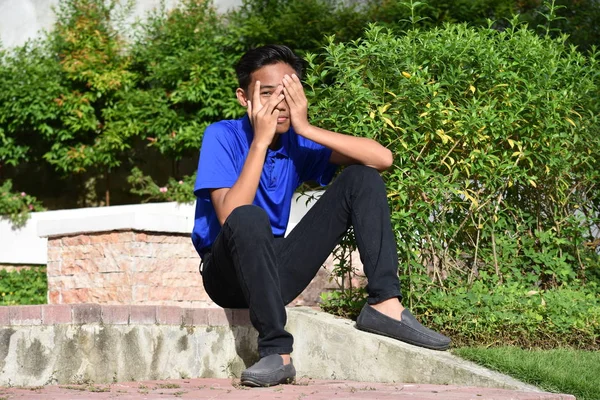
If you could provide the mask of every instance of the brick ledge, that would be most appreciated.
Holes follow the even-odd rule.
[[[65,304],[58,305],[0,306],[0,326],[56,325],[61,324],[93,324],[97,323],[117,325],[183,325],[190,326],[194,325],[213,326],[242,326],[251,325],[247,309],[199,308],[186,308],[174,306],[150,305],[111,305],[89,304]]]

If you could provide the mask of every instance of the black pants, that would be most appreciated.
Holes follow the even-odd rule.
[[[212,300],[223,308],[249,308],[251,322],[258,332],[258,349],[261,357],[276,354],[292,353],[293,336],[285,331],[286,317],[285,305],[297,297],[307,286],[349,227],[353,226],[367,281],[368,302],[372,304],[401,295],[397,271],[398,263],[394,236],[391,225],[385,185],[377,171],[372,168],[355,165],[346,168],[324,193],[286,238],[274,238],[266,212],[257,206],[249,205],[236,208],[226,220],[209,253],[204,258],[203,278],[205,289]]]

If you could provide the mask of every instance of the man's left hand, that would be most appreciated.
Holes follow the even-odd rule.
[[[294,74],[290,75],[285,75],[283,79],[283,90],[287,104],[289,108],[290,118],[292,126],[298,134],[302,135],[310,125],[308,121],[307,113],[308,105],[307,99],[303,88],[299,78]]]

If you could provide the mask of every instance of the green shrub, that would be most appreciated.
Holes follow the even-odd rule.
[[[18,271],[8,272],[5,270],[0,270],[0,305],[6,306],[11,305],[45,304],[47,301],[47,280],[45,267],[34,267]]]
[[[172,166],[171,175],[176,182],[193,173],[192,167],[180,168],[180,160],[196,158],[205,126],[215,121],[239,116],[244,111],[237,104],[234,92],[236,86],[233,65],[239,56],[236,38],[230,34],[210,1],[186,0],[170,11],[159,9],[133,31],[122,29],[123,21],[129,14],[130,8],[101,0],[61,0],[58,5],[56,26],[47,36],[17,49],[0,53],[0,167],[8,165],[15,179],[29,174],[59,176],[70,179],[60,183],[68,187],[76,179],[82,181],[76,189],[82,204],[89,198],[96,198],[95,191],[105,192],[104,201],[93,201],[97,204],[111,205],[110,191],[118,185],[120,177],[135,166],[156,173],[156,165]],[[131,44],[125,41],[125,36],[133,37]]]
[[[485,28],[475,29],[462,25],[447,25],[442,28],[409,31],[402,37],[373,25],[361,40],[344,44],[329,43],[320,59],[310,56],[311,71],[306,80],[312,102],[310,110],[314,122],[329,129],[377,139],[393,151],[396,163],[386,175],[393,227],[397,233],[405,304],[418,310],[432,306],[434,292],[448,293],[460,286],[470,293],[477,281],[490,286],[517,285],[525,291],[582,286],[597,279],[600,264],[592,229],[599,226],[600,203],[599,77],[596,55],[585,57],[559,40],[539,37],[519,25],[503,32]]]
[[[598,256],[584,244],[592,240],[590,225],[598,226],[600,142],[598,134],[598,84],[597,61],[565,47],[562,42],[539,38],[526,29],[516,27],[506,33],[487,29],[474,30],[460,24],[428,31],[412,30],[404,36],[395,36],[376,26],[367,31],[365,39],[349,44],[329,44],[323,63],[313,66],[307,81],[313,100],[311,111],[315,123],[337,131],[375,138],[392,150],[396,163],[386,176],[395,231],[399,233],[400,255],[409,275],[428,272],[440,283],[449,276],[459,276],[470,282],[483,271],[503,279],[526,277],[537,280],[542,287],[550,287],[579,278],[586,279],[585,272],[598,267]]]
[[[441,25],[445,23],[468,23],[473,26],[487,26],[489,19],[494,20],[497,27],[503,27],[508,19],[520,12],[527,13],[533,6],[512,0],[440,0],[431,1],[423,0],[370,0],[368,4],[367,12],[371,21],[380,23],[397,30],[406,30],[417,26],[421,28],[428,28]]]
[[[368,21],[383,24],[392,29],[401,32],[414,27],[429,28],[449,23],[466,23],[475,27],[488,27],[490,19],[494,28],[501,30],[510,28],[510,21],[516,14],[520,21],[528,24],[530,29],[544,36],[548,34],[555,37],[568,34],[567,43],[575,45],[582,51],[587,51],[600,44],[600,10],[596,0],[580,0],[575,2],[568,0],[539,0],[531,1],[509,0],[437,0],[433,1],[423,0],[371,0],[366,3],[364,10]]]
[[[16,227],[20,227],[25,224],[29,216],[29,211],[42,211],[43,209],[40,203],[35,197],[31,196],[24,192],[18,193],[13,193],[12,180],[8,180],[0,185],[0,218],[7,218]]]
[[[368,23],[383,24],[399,33],[415,27],[426,28],[441,26],[445,23],[467,23],[471,26],[487,27],[491,19],[495,29],[503,30],[510,27],[510,20],[517,14],[520,20],[529,24],[530,29],[544,35],[549,28],[552,35],[569,34],[567,41],[587,51],[594,45],[600,45],[600,34],[598,26],[600,19],[600,10],[594,0],[583,0],[575,2],[566,0],[542,1],[495,0],[371,0],[359,2],[349,2],[338,0],[244,0],[239,8],[231,11],[228,16],[229,27],[245,49],[267,43],[283,43],[302,53],[307,51],[319,53],[326,43],[325,36],[334,35],[337,42],[347,42],[360,38]]]
[[[117,26],[119,19],[127,16],[127,9],[118,8],[118,2],[107,2],[100,0],[61,1],[57,10],[57,24],[48,37],[48,47],[53,60],[58,61],[61,90],[53,100],[58,113],[54,125],[45,135],[51,145],[43,158],[65,174],[78,174],[90,170],[106,179],[106,204],[110,205],[109,186],[111,170],[122,165],[132,144],[132,138],[140,132],[135,127],[122,123],[122,116],[118,115],[119,105],[128,91],[136,84],[137,76],[129,70],[130,57],[123,52],[124,38]]]
[[[128,115],[144,133],[151,146],[155,147],[162,155],[177,160],[185,156],[197,155],[204,129],[211,123],[222,119],[239,117],[244,111],[239,107],[235,96],[236,80],[233,67],[240,55],[236,48],[236,42],[229,36],[221,16],[219,16],[210,1],[198,0],[185,0],[174,9],[157,11],[138,31],[135,42],[131,49],[133,64],[136,73],[143,77],[140,85],[133,95],[138,100],[129,104]]]
[[[114,25],[116,14],[120,11],[115,2],[105,2],[101,0],[66,0],[60,2],[57,9],[57,23],[52,31],[42,38],[5,54],[0,65],[0,130],[10,137],[14,147],[22,149],[21,159],[30,163],[46,163],[64,176],[76,176],[87,172],[106,180],[106,203],[109,203],[109,181],[111,170],[122,164],[138,131],[115,118],[115,110],[126,92],[136,82],[136,76],[128,70],[129,56],[123,53],[123,41]]]
[[[172,10],[158,9],[133,30],[125,25],[134,2],[92,0],[59,0],[56,28],[40,39],[10,51],[0,50],[0,170],[2,179],[12,179],[15,187],[38,196],[51,208],[114,204],[138,201],[140,196],[131,196],[125,177],[136,166],[160,189],[170,177],[177,182],[193,174],[203,129],[218,119],[239,117],[244,111],[236,104],[233,64],[248,47],[271,42],[288,44],[302,54],[308,51],[320,52],[327,41],[324,36],[334,34],[337,42],[342,43],[358,39],[369,21],[380,21],[401,34],[412,27],[435,27],[445,22],[466,21],[475,26],[487,24],[487,18],[495,19],[497,29],[511,28],[505,19],[516,12],[542,35],[557,36],[559,28],[575,35],[567,40],[589,49],[597,42],[598,11],[594,0],[582,0],[560,9],[566,0],[526,2],[513,0],[491,1],[442,0],[438,1],[394,0],[370,0],[366,2],[348,2],[340,0],[245,0],[240,8],[224,16],[217,14],[210,0],[183,0]],[[546,11],[555,3],[554,12]]]
[[[235,95],[236,81],[234,65],[241,54],[237,38],[228,31],[224,22],[224,18],[217,13],[211,1],[197,0],[185,0],[168,12],[164,9],[156,10],[145,23],[138,27],[135,41],[131,47],[132,69],[142,78],[135,90],[131,91],[122,105],[122,120],[137,127],[143,140],[165,161],[173,165],[170,181],[177,183],[157,184],[154,177],[143,175],[148,166],[156,164],[155,156],[149,159],[149,153],[140,152],[136,157],[136,173],[130,176],[128,181],[135,187],[131,192],[140,195],[145,199],[190,201],[194,198],[192,189],[186,194],[183,189],[191,189],[189,184],[178,186],[180,180],[187,182],[193,179],[193,170],[180,168],[181,160],[196,159],[201,143],[204,129],[211,123],[224,119],[237,118],[243,114],[243,109],[238,105]],[[157,191],[162,187],[178,188],[180,195],[172,196],[173,191],[165,192]]]
[[[447,290],[434,289],[422,295],[415,303],[414,310],[427,325],[443,332],[453,338],[454,346],[465,346],[514,345],[526,348],[552,348],[564,346],[585,349],[597,349],[600,344],[600,302],[595,284],[588,288],[577,285],[568,286],[546,290],[534,290],[522,283],[512,282],[497,285],[492,281],[478,280],[472,284],[450,283]]]
[[[196,174],[185,177],[178,181],[170,177],[164,186],[160,186],[149,176],[145,176],[140,169],[134,168],[128,180],[132,187],[132,192],[145,199],[145,201],[175,201],[179,203],[191,203],[195,201],[194,186],[196,179]]]
[[[55,81],[51,64],[34,42],[12,52],[0,50],[0,178],[4,178],[6,168],[14,168],[24,163],[33,161],[45,150],[40,137],[49,128],[47,123],[52,113],[45,104],[51,103],[56,93]],[[29,211],[38,211],[42,209],[40,202],[35,197],[20,191],[14,191],[13,182],[9,179],[0,179],[0,216],[6,217],[18,227],[27,221]],[[17,182],[15,186],[22,187],[22,182]],[[45,81],[45,86],[39,83]]]
[[[326,35],[335,35],[338,41],[346,41],[354,39],[360,36],[369,21],[369,13],[364,8],[358,7],[351,2],[340,0],[244,0],[239,8],[230,11],[227,18],[229,27],[239,39],[241,47],[246,50],[261,45],[275,43],[284,44],[300,53],[307,51],[319,51],[326,42]]]
[[[566,0],[546,0],[538,4],[534,3],[534,7],[525,10],[521,16],[523,21],[527,22],[531,28],[543,34],[550,28],[550,35],[557,36],[564,34],[568,35],[567,43],[575,45],[582,51],[593,51],[593,48],[600,46],[600,9],[596,0],[580,0],[576,1]],[[548,26],[548,15],[552,8],[555,13],[555,17]]]

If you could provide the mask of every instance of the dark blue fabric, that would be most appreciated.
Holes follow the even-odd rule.
[[[210,199],[210,189],[229,188],[235,184],[243,168],[253,137],[252,128],[249,120],[246,116],[237,120],[225,120],[210,125],[205,131],[202,144],[194,192],[197,198],[192,240],[196,249],[200,255],[211,246],[221,229],[214,208]],[[332,150],[298,135],[291,129],[281,136],[281,147],[275,151],[269,149],[265,161],[256,196],[253,203],[266,211],[275,237],[283,236],[286,230],[290,213],[292,196],[301,183],[308,181],[315,181],[324,186],[330,182],[336,170],[337,166],[329,162]]]

